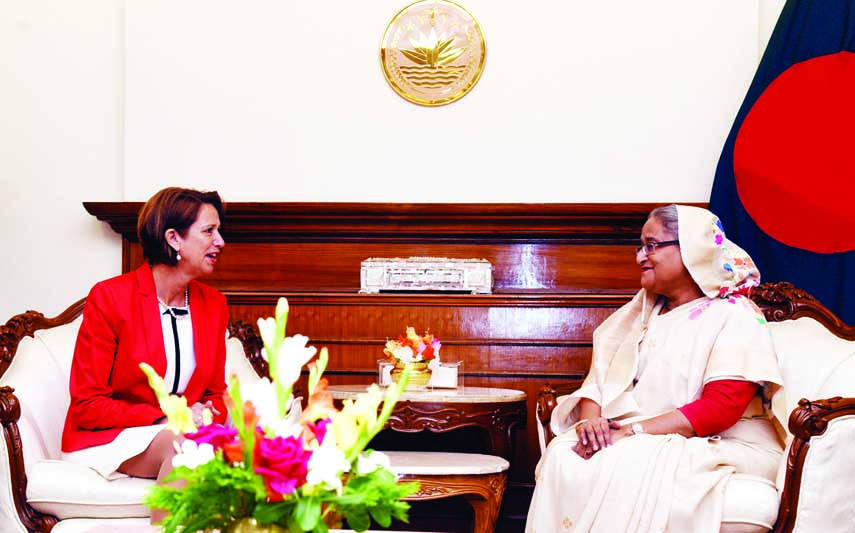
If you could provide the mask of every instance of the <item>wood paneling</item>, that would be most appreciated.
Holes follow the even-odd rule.
[[[360,265],[363,260],[372,257],[422,256],[487,259],[493,265],[494,293],[510,293],[583,291],[589,293],[627,292],[638,286],[638,270],[634,263],[634,244],[593,245],[585,244],[573,245],[554,243],[424,244],[409,246],[391,243],[365,243],[293,242],[252,243],[236,242],[226,235],[226,245],[217,265],[217,270],[208,281],[224,291],[312,291],[356,293],[360,287]],[[129,268],[134,268],[143,262],[141,247],[129,246]]]
[[[530,496],[535,465],[539,459],[534,413],[538,390],[547,383],[581,380],[589,367],[593,329],[637,291],[639,273],[632,254],[647,213],[658,204],[397,204],[229,203],[223,229],[227,244],[214,274],[204,281],[226,293],[233,319],[252,324],[260,316],[271,316],[278,296],[287,296],[291,305],[289,331],[306,334],[314,345],[329,347],[330,363],[327,375],[332,383],[370,383],[376,379],[376,366],[386,339],[403,333],[405,327],[428,328],[443,341],[442,359],[464,362],[465,385],[521,389],[528,395],[527,428],[517,432],[507,494]],[[372,257],[411,257],[485,258],[493,264],[494,294],[488,295],[425,293],[397,294],[358,294],[360,261]],[[123,236],[123,271],[129,271],[144,261],[136,237],[136,217],[141,203],[85,203],[85,208]],[[527,502],[506,502],[501,515],[519,524]]]

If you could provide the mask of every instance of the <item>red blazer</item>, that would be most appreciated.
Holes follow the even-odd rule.
[[[82,325],[78,334],[70,375],[70,390],[71,400],[63,431],[62,450],[68,452],[111,442],[123,428],[148,425],[163,416],[145,375],[138,366],[140,362],[148,362],[161,377],[166,372],[166,359],[160,313],[151,269],[147,263],[135,271],[96,284],[87,297]],[[221,423],[227,418],[223,395],[225,391],[225,334],[228,323],[228,311],[225,298],[219,291],[193,280],[189,286],[189,301],[192,320],[196,367],[184,394],[189,405],[210,400],[220,413],[215,419]]]

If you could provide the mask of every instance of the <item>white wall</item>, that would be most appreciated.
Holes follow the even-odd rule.
[[[107,226],[85,213],[81,201],[142,200],[167,183],[218,190],[230,201],[553,201],[706,201],[721,147],[783,0],[676,1],[592,3],[580,0],[533,0],[529,2],[463,0],[484,28],[488,49],[484,75],[471,94],[443,108],[422,108],[402,100],[386,85],[377,60],[379,41],[389,19],[407,1],[377,0],[370,2],[222,1],[0,0],[0,238],[4,252],[0,265],[0,320],[31,307],[52,315],[86,293],[93,282],[120,272],[119,240]],[[412,156],[412,146],[422,147],[429,156]]]
[[[0,0],[0,241],[2,248],[0,271],[0,324],[15,313],[34,308],[52,317],[83,296],[94,282],[120,272],[120,241],[108,226],[86,213],[81,204],[84,200],[122,200],[123,14],[123,3],[110,0],[93,1],[41,0],[28,1]]]
[[[479,84],[464,99],[441,108],[421,108],[402,99],[389,88],[380,70],[378,43],[389,20],[405,4],[398,0],[340,3],[257,1],[237,11],[231,2],[152,0],[128,4],[125,194],[140,200],[177,179],[201,186],[214,182],[230,199],[312,201],[606,202],[707,199],[720,150],[756,67],[759,18],[757,1],[688,2],[681,0],[591,2],[587,0],[533,0],[526,2],[468,0],[464,3],[480,22],[487,41],[487,63]]]

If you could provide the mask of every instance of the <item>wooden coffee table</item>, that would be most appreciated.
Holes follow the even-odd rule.
[[[483,453],[498,456],[510,461],[513,456],[513,433],[515,429],[524,429],[526,422],[526,393],[511,389],[475,387],[464,387],[457,389],[410,390],[403,393],[388,422],[388,429],[396,432],[413,433],[425,431],[442,433],[465,427],[476,427],[484,430],[488,433],[487,445]],[[353,399],[358,394],[366,390],[367,385],[330,385],[329,390],[335,400]]]

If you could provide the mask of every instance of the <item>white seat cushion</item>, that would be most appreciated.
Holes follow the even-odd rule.
[[[150,518],[122,518],[110,519],[77,518],[60,521],[51,531],[51,533],[157,533],[161,530],[154,526],[150,526]]]
[[[772,528],[776,520],[779,506],[779,497],[775,484],[767,479],[757,476],[745,474],[733,474],[725,487],[721,532],[737,531],[746,533],[753,532],[765,532]]]
[[[28,473],[27,497],[29,504],[40,512],[56,516],[61,519],[70,518],[109,518],[146,517],[150,516],[150,511],[142,502],[149,488],[154,484],[154,480],[128,477],[109,481],[90,468],[72,463],[58,460],[45,460],[34,463]]]

